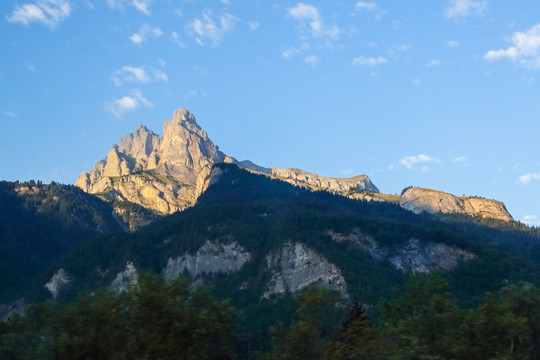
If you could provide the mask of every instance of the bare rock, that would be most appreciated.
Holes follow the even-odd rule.
[[[331,263],[322,256],[302,243],[287,242],[278,252],[267,255],[266,260],[268,270],[271,274],[271,279],[268,287],[262,297],[268,297],[273,294],[278,294],[288,292],[295,293],[307,286],[311,284],[318,284],[339,292],[345,297],[347,297],[347,288],[345,280],[338,267]]]
[[[66,286],[71,280],[71,278],[65,270],[61,268],[54,274],[49,282],[44,285],[44,286],[51,294],[54,299],[56,299],[58,295],[60,290]]]
[[[169,258],[166,266],[163,271],[163,275],[166,281],[176,278],[186,270],[192,277],[196,278],[204,274],[219,273],[230,273],[238,271],[245,263],[251,260],[251,254],[244,250],[237,242],[233,242],[225,244],[218,243],[208,240],[200,247],[194,255],[187,254],[174,258]]]
[[[408,188],[402,195],[400,201],[400,206],[417,214],[424,212],[431,213],[449,213],[466,214],[472,216],[480,216],[484,218],[491,218],[506,221],[512,221],[513,219],[502,202],[474,197],[457,197],[451,194],[436,190],[421,188]]]

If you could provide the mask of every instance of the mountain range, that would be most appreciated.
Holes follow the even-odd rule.
[[[336,292],[344,299],[372,306],[398,286],[411,274],[441,272],[449,283],[453,293],[463,306],[476,305],[487,291],[495,291],[508,284],[525,281],[540,285],[540,230],[514,221],[502,202],[475,197],[459,197],[437,190],[409,187],[400,194],[382,194],[366,174],[348,178],[331,178],[296,169],[268,168],[236,159],[221,152],[187,110],[179,108],[164,126],[164,135],[160,136],[143,126],[122,138],[91,171],[82,173],[75,185],[7,182],[0,183],[0,233],[3,249],[0,265],[5,276],[0,282],[0,317],[23,312],[26,304],[52,299],[59,303],[70,302],[80,294],[109,289],[119,292],[129,291],[143,271],[153,271],[169,281],[185,274],[196,283],[212,284],[215,297],[228,299],[244,313],[243,328],[248,343],[255,347],[262,337],[267,339],[270,323],[289,314],[289,296],[313,285],[322,286]]]

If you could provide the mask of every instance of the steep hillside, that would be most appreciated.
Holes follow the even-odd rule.
[[[0,280],[0,300],[10,299],[12,294],[20,293],[20,289],[26,285],[26,280],[44,270],[56,259],[74,246],[87,239],[98,234],[121,231],[123,224],[113,213],[111,205],[72,186],[55,184],[45,185],[32,181],[27,183],[0,182],[0,235],[2,250],[0,254],[0,271],[3,275]]]
[[[184,273],[210,281],[220,279],[215,284],[217,292],[234,299],[250,298],[254,301],[297,291],[310,284],[319,284],[368,303],[373,303],[409,273],[443,271],[461,298],[471,300],[488,290],[498,289],[509,281],[525,280],[537,283],[540,273],[540,268],[533,258],[524,258],[514,245],[508,246],[503,243],[458,227],[457,223],[443,221],[430,215],[416,215],[394,204],[352,200],[325,192],[314,192],[242,170],[233,165],[215,165],[210,177],[210,186],[194,207],[166,218],[133,234],[118,234],[99,237],[85,244],[56,265],[42,282],[51,284],[58,299],[66,299],[80,291],[102,286],[113,286],[119,289],[125,288],[142,270],[151,269],[170,279]],[[540,236],[531,232],[528,237],[532,245],[540,243]],[[506,243],[511,243],[512,233],[506,233]]]

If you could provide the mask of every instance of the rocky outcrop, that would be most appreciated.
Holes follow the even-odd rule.
[[[120,144],[112,146],[106,158],[98,162],[92,171],[81,174],[75,185],[92,194],[105,194],[106,198],[132,202],[162,214],[169,214],[183,209],[194,204],[197,196],[197,184],[199,175],[203,169],[209,169],[212,164],[224,161],[226,157],[212,142],[205,131],[197,124],[194,116],[185,109],[180,109],[174,112],[173,119],[165,122],[163,138],[143,126],[139,126],[134,133],[127,135],[120,140]]]
[[[265,168],[246,160],[241,162],[221,152],[212,142],[205,131],[197,124],[194,116],[184,108],[174,111],[172,120],[164,122],[164,135],[160,136],[141,125],[134,132],[123,137],[118,144],[113,145],[106,158],[98,162],[90,172],[81,174],[75,185],[88,193],[100,195],[109,200],[128,201],[164,215],[180,211],[194,204],[199,196],[219,177],[219,171],[212,171],[212,165],[221,162],[232,163],[250,171],[262,174],[288,182],[294,185],[316,190],[324,190],[349,196],[365,191],[379,192],[367,176],[363,175],[347,179],[325,177],[295,169]]]
[[[431,213],[454,213],[496,219],[504,221],[512,221],[513,219],[502,202],[474,197],[459,197],[440,191],[422,188],[408,188],[402,195],[400,201],[400,206],[417,214],[424,212]]]
[[[251,254],[245,251],[237,242],[233,242],[225,244],[218,243],[208,240],[200,247],[194,255],[187,254],[174,258],[169,258],[166,266],[163,271],[163,275],[166,281],[176,278],[186,270],[192,277],[196,278],[204,274],[219,273],[230,273],[238,271],[247,262],[251,260]]]
[[[138,281],[138,274],[137,270],[133,264],[134,263],[127,261],[124,271],[118,273],[114,280],[112,282],[110,286],[114,291],[119,292],[125,292],[129,291],[132,287],[136,285]]]
[[[12,303],[6,304],[0,304],[0,322],[3,322],[13,315],[15,315],[24,316],[26,307],[24,299],[23,300],[22,298],[17,300]]]
[[[60,290],[66,286],[71,280],[71,278],[65,270],[61,268],[54,274],[49,282],[44,285],[44,286],[51,294],[54,299],[56,299],[58,295]]]
[[[315,190],[324,190],[340,194],[347,196],[358,192],[369,191],[378,193],[379,189],[373,184],[367,175],[360,175],[349,178],[334,178],[326,177],[311,173],[298,169],[271,168],[271,173],[274,177],[292,184],[296,186],[300,186]]]
[[[339,292],[345,297],[347,296],[345,280],[340,271],[335,265],[331,263],[322,256],[302,243],[287,242],[278,252],[267,255],[266,260],[267,269],[271,274],[271,279],[263,297],[268,297],[273,294],[279,294],[288,292],[293,293],[297,292],[311,284],[317,284]]]
[[[388,261],[397,269],[407,273],[415,272],[424,273],[429,273],[435,271],[450,271],[455,269],[461,261],[467,261],[475,258],[475,254],[457,247],[431,241],[422,241],[418,239],[411,238],[406,243],[398,244],[391,246],[381,246],[370,236],[362,233],[361,229],[354,229],[352,232],[347,234],[337,233],[331,230],[325,232],[334,242],[348,242],[365,250],[375,259]]]

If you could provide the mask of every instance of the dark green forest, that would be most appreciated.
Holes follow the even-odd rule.
[[[183,276],[166,285],[158,274],[145,273],[132,291],[120,293],[109,291],[83,296],[73,303],[63,306],[50,302],[32,306],[24,318],[16,315],[0,325],[0,359],[251,359],[272,360],[315,359],[477,359],[537,359],[540,354],[540,289],[529,283],[521,283],[505,287],[495,293],[488,293],[477,307],[466,309],[460,308],[449,291],[447,283],[440,274],[410,276],[404,287],[393,289],[392,295],[372,307],[342,299],[338,294],[323,288],[308,287],[291,299],[291,311],[286,322],[271,318],[270,335],[272,344],[266,349],[254,351],[246,346],[246,340],[241,328],[241,320],[246,314],[222,300],[216,300],[207,287],[194,286]]]
[[[220,180],[211,186],[191,209],[162,218],[131,233],[113,215],[113,205],[67,185],[0,183],[0,238],[6,249],[0,262],[2,274],[15,274],[0,280],[0,301],[10,302],[22,297],[31,304],[24,317],[14,316],[1,325],[0,359],[298,359],[539,359],[540,323],[540,229],[515,222],[510,223],[456,215],[416,215],[394,204],[353,200],[325,192],[313,192],[243,170],[229,164],[218,164],[223,171]],[[309,287],[298,293],[261,297],[270,279],[265,259],[268,254],[279,250],[289,240],[307,245],[339,268],[347,284],[348,299],[324,288]],[[460,262],[454,270],[432,275],[412,274],[396,269],[389,260],[377,259],[353,243],[332,241],[327,231],[345,234],[360,230],[390,252],[413,238],[421,244],[438,243],[475,254],[472,259]],[[223,244],[234,241],[251,254],[251,260],[234,273],[213,273],[191,280],[188,274],[168,284],[159,277],[169,258],[194,253],[208,240]],[[138,284],[130,292],[114,293],[109,286],[129,261],[141,272]],[[43,286],[60,267],[70,275],[70,284],[61,290],[55,301]],[[143,224],[150,216],[124,203],[124,208]],[[13,189],[23,186],[32,190],[22,195]]]

